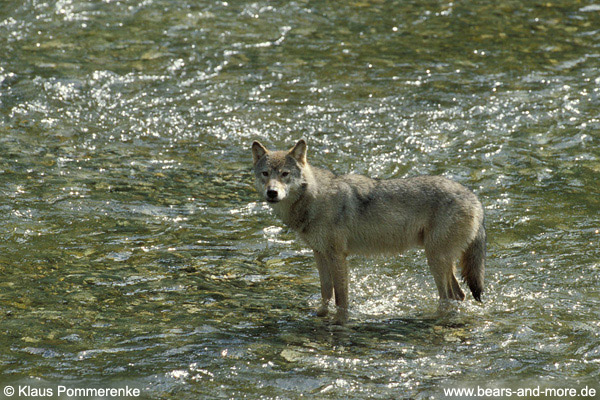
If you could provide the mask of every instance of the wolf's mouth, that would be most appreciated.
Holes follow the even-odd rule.
[[[269,203],[275,203],[279,202],[279,199],[267,199],[265,200]]]

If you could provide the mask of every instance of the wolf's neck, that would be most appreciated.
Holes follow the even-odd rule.
[[[303,174],[303,181],[295,198],[286,200],[274,205],[273,208],[278,217],[289,227],[299,232],[304,232],[311,220],[315,216],[311,215],[309,204],[316,194],[317,187],[315,182],[315,178],[312,170],[310,166],[306,164]]]

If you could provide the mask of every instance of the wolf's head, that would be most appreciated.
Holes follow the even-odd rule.
[[[289,200],[295,201],[306,189],[307,185],[306,175],[310,173],[310,168],[306,159],[307,146],[305,140],[301,138],[291,150],[287,151],[269,151],[263,145],[256,141],[252,145],[252,151],[254,163],[254,170],[257,189],[265,199],[268,202],[272,204]]]

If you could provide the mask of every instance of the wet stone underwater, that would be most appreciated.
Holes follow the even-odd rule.
[[[449,398],[446,388],[600,388],[600,88],[600,6],[592,1],[557,0],[529,1],[258,1],[254,2],[26,0],[0,3],[0,202],[0,386],[43,388],[72,387],[136,387],[144,398],[179,399],[218,398],[286,399],[307,398],[354,399]],[[308,139],[309,159],[315,166],[385,178],[441,173],[475,190],[485,208],[488,239],[486,282],[482,306],[469,295],[454,314],[437,316],[437,292],[422,251],[414,250],[397,257],[351,258],[350,325],[336,329],[313,313],[319,302],[318,276],[311,252],[271,214],[252,186],[250,145],[255,138],[271,148],[289,148],[300,136]]]

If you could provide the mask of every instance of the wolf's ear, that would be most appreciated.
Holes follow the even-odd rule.
[[[306,158],[307,150],[307,145],[305,140],[304,139],[300,139],[296,144],[289,152],[288,154],[290,155],[297,161],[301,164],[306,164],[307,160]]]
[[[264,155],[268,153],[268,150],[261,144],[257,141],[254,141],[252,145],[252,146],[253,161],[255,165]]]

